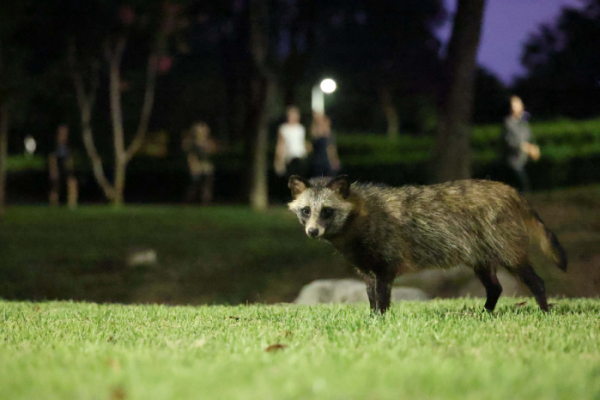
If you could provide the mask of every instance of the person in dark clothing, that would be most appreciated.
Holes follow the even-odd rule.
[[[339,171],[340,165],[335,138],[331,130],[331,121],[325,114],[317,112],[313,112],[313,121],[311,127],[312,148],[311,163],[311,177],[333,176]]]
[[[70,208],[75,208],[78,200],[78,183],[74,173],[74,162],[68,144],[69,129],[67,125],[62,124],[57,128],[56,144],[56,148],[54,152],[49,155],[49,163],[50,193],[49,197],[51,206],[56,206],[63,202],[68,204]]]
[[[519,181],[521,191],[526,192],[530,191],[530,182],[525,168],[529,157],[536,162],[540,156],[540,150],[538,146],[533,143],[530,127],[526,117],[522,100],[517,96],[512,96],[510,100],[511,110],[511,114],[505,118],[504,122],[505,126],[503,138],[504,157],[507,164],[514,172]]]

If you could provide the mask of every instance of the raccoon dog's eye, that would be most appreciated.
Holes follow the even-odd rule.
[[[334,213],[334,211],[332,208],[328,207],[324,207],[321,211],[321,218],[326,219],[330,218]]]
[[[309,217],[311,212],[309,207],[305,207],[301,209],[301,212],[303,216],[308,217]]]

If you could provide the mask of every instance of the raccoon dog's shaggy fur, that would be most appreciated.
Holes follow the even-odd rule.
[[[498,267],[504,267],[528,286],[542,310],[548,311],[544,282],[533,269],[529,252],[536,246],[565,272],[567,267],[566,256],[555,235],[550,232],[525,200],[512,188],[502,183],[483,180],[464,180],[428,186],[408,186],[397,188],[368,184],[350,183],[347,176],[306,180],[299,176],[291,176],[288,184],[294,199],[289,205],[290,210],[296,213],[308,236],[326,239],[357,268],[366,281],[371,310],[383,313],[389,308],[392,283],[398,273],[430,267],[448,268],[462,264],[472,268],[485,287],[487,293],[486,310],[493,311],[502,290],[496,275]]]

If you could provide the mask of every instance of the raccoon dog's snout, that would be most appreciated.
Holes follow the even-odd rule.
[[[318,228],[308,228],[307,231],[307,235],[310,237],[315,237],[319,236],[319,232],[320,233]]]
[[[294,200],[287,205],[296,214],[300,222],[304,227],[306,235],[312,238],[322,238],[328,240],[340,234],[353,207],[352,203],[347,200],[349,193],[349,183],[346,176],[334,178],[317,178],[311,182],[299,176],[291,176],[288,185],[291,190]]]

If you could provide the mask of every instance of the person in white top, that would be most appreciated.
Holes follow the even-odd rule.
[[[300,122],[300,110],[295,106],[291,106],[286,110],[287,122],[279,126],[274,163],[275,172],[280,175],[292,175],[296,174],[300,175],[304,175],[304,160],[308,154],[306,140],[306,133],[305,128]]]

